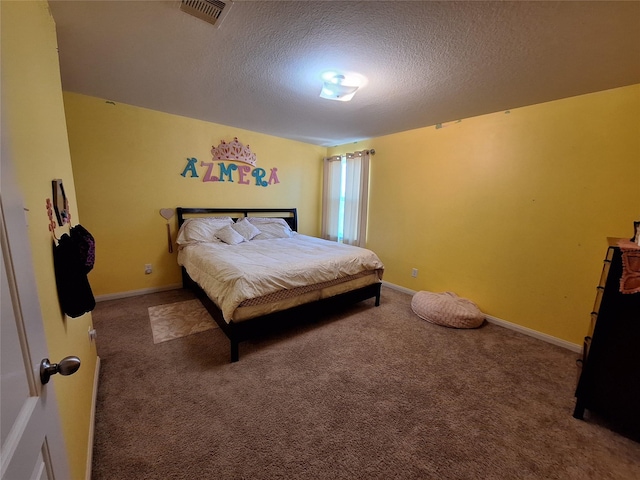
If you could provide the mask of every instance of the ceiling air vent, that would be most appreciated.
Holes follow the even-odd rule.
[[[228,13],[232,6],[233,2],[230,0],[225,1],[215,0],[181,0],[181,10],[207,22],[218,27],[222,22],[224,18]]]

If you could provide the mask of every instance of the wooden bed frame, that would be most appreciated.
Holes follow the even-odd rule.
[[[183,287],[193,290],[198,298],[230,341],[230,356],[231,362],[239,361],[239,343],[255,336],[273,331],[278,328],[284,327],[298,323],[304,318],[316,318],[324,313],[337,308],[375,297],[375,306],[379,306],[380,300],[381,283],[376,283],[328,298],[301,305],[285,310],[238,322],[226,322],[220,309],[188,274],[182,266],[182,275]],[[187,218],[194,218],[210,216],[230,216],[235,219],[251,216],[267,216],[284,219],[291,226],[292,230],[297,231],[297,209],[293,208],[276,209],[256,208],[192,208],[178,207],[177,212],[179,228]]]

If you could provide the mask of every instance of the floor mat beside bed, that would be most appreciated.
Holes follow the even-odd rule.
[[[211,329],[217,327],[209,314],[198,299],[194,299],[175,303],[148,307],[148,311],[153,337],[154,344],[156,344]]]

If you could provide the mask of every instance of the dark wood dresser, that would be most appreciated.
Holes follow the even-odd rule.
[[[620,293],[620,281],[623,270],[621,249],[617,245],[618,238],[608,238],[608,247],[592,314],[591,330],[585,340],[581,372],[576,391],[576,404],[573,417],[583,419],[585,408],[605,421],[612,429],[638,440],[640,439],[640,293]]]

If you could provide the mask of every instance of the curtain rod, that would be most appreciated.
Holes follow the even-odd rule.
[[[376,152],[375,149],[371,148],[372,149],[366,149],[359,151],[354,152],[345,154],[346,155],[358,153],[367,152],[371,155],[375,155]]]
[[[367,152],[371,155],[375,155],[376,153],[375,149],[371,148],[372,149],[366,149],[358,151],[342,154],[345,155],[354,154],[356,153]]]
[[[332,157],[326,157],[323,159],[331,161],[335,161],[339,160],[342,156],[348,156],[353,155],[356,153],[364,152],[368,152],[371,155],[375,155],[376,153],[375,149],[371,148],[372,149],[366,149],[361,151],[344,153],[331,156]]]

